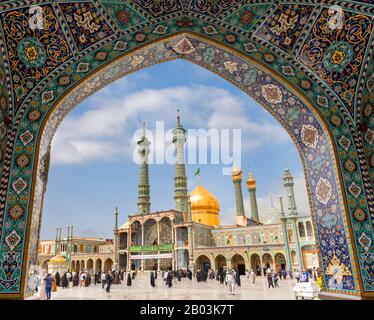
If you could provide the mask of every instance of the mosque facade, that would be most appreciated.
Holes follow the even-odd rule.
[[[143,128],[143,134],[138,143],[138,151],[141,161],[138,188],[138,213],[128,216],[128,221],[122,226],[118,226],[118,210],[115,214],[114,241],[114,267],[120,269],[144,270],[186,269],[208,269],[233,268],[243,274],[247,270],[254,269],[260,276],[265,268],[293,270],[311,268],[319,266],[313,226],[311,218],[298,216],[293,186],[293,178],[289,169],[284,170],[283,183],[288,195],[286,213],[283,203],[283,199],[279,197],[280,211],[277,213],[273,205],[274,213],[279,215],[280,223],[266,224],[261,221],[257,206],[256,191],[256,182],[250,173],[246,183],[250,201],[250,218],[245,214],[242,188],[243,174],[241,170],[235,167],[232,171],[231,177],[235,192],[236,212],[236,224],[224,226],[220,224],[220,204],[216,197],[199,182],[198,186],[189,193],[184,158],[184,145],[186,141],[186,131],[182,125],[178,113],[176,126],[172,132],[176,158],[174,184],[174,192],[175,208],[163,211],[151,212],[148,158],[150,151],[150,143]]]

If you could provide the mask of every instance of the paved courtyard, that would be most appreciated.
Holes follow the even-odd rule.
[[[52,293],[52,300],[149,300],[169,300],[193,300],[219,300],[223,299],[236,300],[295,300],[292,288],[294,283],[294,280],[279,280],[279,287],[272,289],[267,287],[267,280],[263,277],[257,277],[255,285],[251,281],[244,276],[241,277],[241,287],[237,287],[235,296],[229,296],[226,285],[221,286],[217,280],[208,280],[205,282],[197,283],[195,279],[191,281],[185,277],[170,288],[165,285],[163,280],[159,277],[156,281],[156,287],[152,288],[149,283],[149,274],[138,273],[138,274],[131,287],[126,286],[126,280],[120,285],[112,285],[110,293],[106,293],[99,284],[84,288],[77,287],[66,289],[58,288],[58,292]]]

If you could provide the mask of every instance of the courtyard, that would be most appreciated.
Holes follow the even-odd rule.
[[[279,287],[273,288],[268,288],[266,277],[257,277],[255,284],[244,276],[241,276],[241,287],[237,287],[235,296],[229,296],[226,285],[220,285],[218,281],[209,279],[205,282],[198,283],[194,278],[191,282],[188,278],[182,278],[180,282],[174,282],[172,287],[168,288],[160,276],[156,279],[156,285],[153,289],[149,283],[149,273],[138,273],[137,277],[133,281],[130,287],[126,285],[126,280],[119,285],[112,285],[109,294],[104,290],[100,283],[96,285],[92,284],[88,287],[74,287],[66,289],[58,288],[57,292],[52,293],[52,300],[222,300],[226,299],[231,300],[296,300],[293,291],[293,286],[296,280],[279,280]],[[37,293],[33,298],[37,298]]]

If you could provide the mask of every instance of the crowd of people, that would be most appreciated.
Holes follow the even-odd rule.
[[[57,291],[57,286],[66,289],[73,287],[88,287],[94,285],[100,284],[105,291],[110,294],[111,285],[119,285],[126,280],[126,286],[132,286],[132,283],[136,277],[137,271],[114,270],[106,272],[97,271],[91,274],[89,271],[73,272],[67,271],[63,272],[62,277],[58,272],[55,274],[48,273],[43,279],[37,278],[35,285],[36,292],[40,286],[40,298],[50,300],[52,292]],[[161,278],[164,282],[166,286],[170,288],[179,282],[184,278],[191,280],[195,278],[198,283],[206,283],[208,279],[218,281],[220,285],[226,285],[229,295],[235,295],[236,288],[241,286],[240,272],[237,270],[226,270],[226,268],[220,268],[219,270],[199,269],[194,273],[189,269],[185,270],[180,269],[174,270],[170,269],[161,272]],[[295,279],[297,283],[304,282],[315,281],[321,288],[322,284],[322,276],[318,268],[315,268],[301,271],[295,270],[292,272],[281,268],[277,272],[269,267],[263,270],[263,274],[267,280],[268,288],[275,288],[279,287],[279,280]],[[250,271],[246,270],[245,275],[252,283],[256,283],[256,278],[259,276],[258,269]],[[156,282],[159,272],[155,269],[150,272],[149,282],[152,288],[156,287]]]

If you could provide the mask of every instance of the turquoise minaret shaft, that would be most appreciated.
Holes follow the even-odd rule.
[[[247,220],[245,215],[243,198],[242,191],[242,172],[239,168],[235,167],[234,168],[231,174],[232,174],[232,180],[234,184],[235,190],[236,211],[237,215],[236,220],[238,225],[243,225],[241,226],[247,225]]]
[[[259,222],[259,218],[257,202],[256,193],[256,180],[254,180],[251,172],[250,171],[248,179],[246,183],[249,194],[250,205],[251,211],[251,219],[257,222]]]
[[[183,212],[187,212],[188,194],[187,184],[187,180],[185,168],[184,149],[184,145],[186,141],[186,131],[181,124],[180,119],[179,110],[177,110],[177,120],[176,127],[172,130],[173,138],[173,142],[175,147],[176,153],[176,171],[174,181],[174,191],[175,209]]]
[[[148,161],[148,157],[150,153],[150,143],[146,136],[145,131],[145,123],[143,123],[143,132],[142,136],[138,142],[137,141],[138,147],[138,153],[140,157],[140,171],[138,189],[138,214],[145,214],[150,213],[150,187],[149,182]]]
[[[285,217],[283,203],[282,197],[280,195],[279,199],[280,203],[280,218],[282,229],[283,237],[285,246],[286,256],[286,262],[287,270],[292,270],[291,267],[291,257],[288,238],[287,226],[286,224],[287,220]]]
[[[291,174],[289,169],[285,169],[283,178],[284,184],[285,187],[287,191],[288,203],[288,212],[289,212],[287,220],[291,222],[294,236],[295,236],[295,246],[298,262],[300,269],[304,269],[304,264],[303,262],[298,233],[296,222],[298,216],[293,187],[294,185],[293,178]]]

